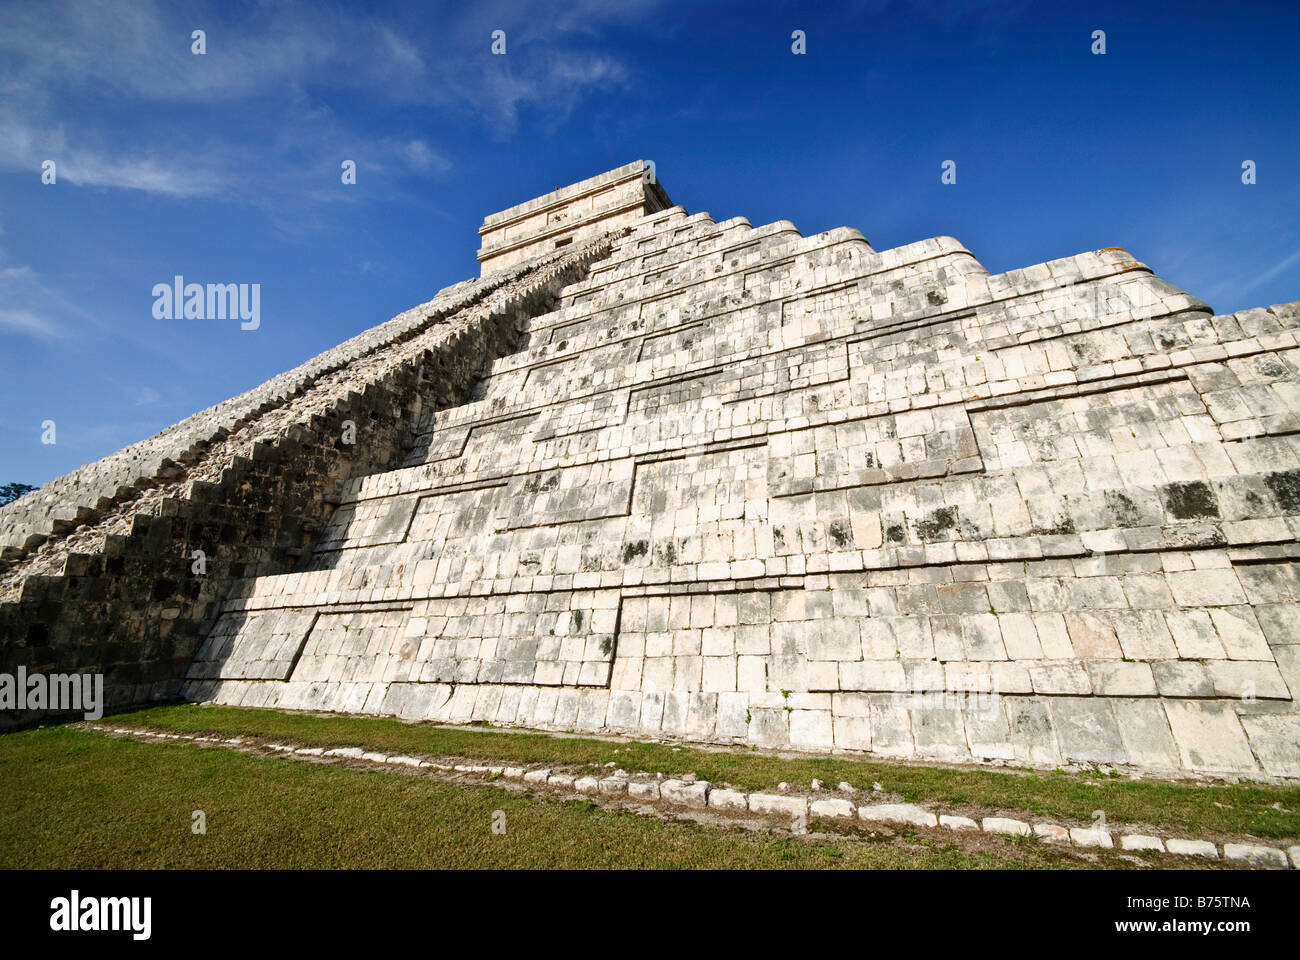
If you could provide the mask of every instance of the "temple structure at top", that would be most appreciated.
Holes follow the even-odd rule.
[[[509,267],[530,258],[629,224],[646,216],[669,208],[672,204],[654,174],[654,166],[644,161],[637,161],[487,216],[479,230],[481,246],[477,254],[482,275]]]

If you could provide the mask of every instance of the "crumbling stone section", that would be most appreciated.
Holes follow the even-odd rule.
[[[526,316],[548,310],[561,286],[580,277],[590,262],[609,249],[603,238],[576,250],[525,264],[448,314],[444,295],[429,303],[420,320],[409,314],[304,365],[297,388],[281,402],[218,431],[189,465],[137,487],[137,495],[115,503],[98,521],[46,539],[0,578],[0,671],[11,672],[21,664],[30,672],[105,672],[111,705],[173,697],[219,602],[235,579],[292,569],[306,557],[334,511],[348,478],[393,468],[410,451],[421,416],[462,402],[487,360],[515,350]],[[120,460],[88,473],[87,483],[64,485],[63,491],[82,489],[120,468]],[[281,387],[251,391],[245,406]],[[195,550],[202,551],[201,572],[195,572]]]

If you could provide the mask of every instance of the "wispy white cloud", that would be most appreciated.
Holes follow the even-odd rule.
[[[151,156],[113,158],[89,151],[76,151],[58,168],[60,179],[78,185],[92,188],[135,190],[180,198],[193,197],[207,197],[218,195],[230,179],[219,171],[203,168],[202,164],[187,164],[181,168],[166,160]]]
[[[34,271],[28,266],[0,267],[0,330],[42,338],[57,338],[65,335],[64,327],[55,319],[59,300],[39,282]]]
[[[423,139],[415,139],[408,142],[403,149],[403,155],[409,167],[414,170],[425,174],[433,170],[446,171],[452,166],[449,160],[439,152],[433,149]]]
[[[146,383],[123,380],[113,376],[109,373],[103,373],[102,380],[111,386],[112,390],[104,389],[103,394],[107,399],[116,393],[118,406],[130,415],[147,415],[146,411],[155,408],[167,409],[176,406],[175,398],[166,398],[158,388]]]
[[[91,313],[53,289],[40,274],[30,266],[6,264],[6,253],[0,249],[0,332],[50,339],[64,338],[79,330],[104,327],[102,321]]]
[[[337,183],[337,159],[326,163],[302,156],[302,144],[358,161],[358,165],[430,177],[453,170],[453,158],[425,136],[375,137],[340,118],[327,104],[340,97],[363,97],[374,106],[367,120],[386,108],[426,107],[479,118],[493,138],[508,139],[516,132],[523,111],[533,110],[545,121],[566,118],[585,95],[628,82],[629,68],[592,42],[605,27],[642,15],[659,0],[550,2],[489,0],[473,5],[443,3],[428,11],[373,14],[299,3],[257,6],[236,19],[220,4],[183,10],[152,0],[127,5],[79,0],[10,4],[0,10],[0,133],[0,169],[38,171],[42,160],[55,159],[60,181],[87,188],[135,190],[172,198],[211,197],[237,202],[346,202],[346,191],[313,191],[313,183]],[[490,53],[492,30],[507,30],[508,55]],[[206,31],[206,54],[192,54],[190,33],[198,28]]]
[[[161,401],[162,397],[158,391],[146,385],[139,385],[135,390],[133,394],[132,401],[133,405],[137,407],[157,405]]]
[[[0,307],[0,328],[12,332],[31,335],[44,338],[62,337],[63,332],[59,326],[49,318],[24,308],[5,305]]]
[[[1300,249],[1297,249],[1249,282],[1245,284],[1245,289],[1252,289],[1262,285],[1274,279],[1296,264],[1300,263]]]

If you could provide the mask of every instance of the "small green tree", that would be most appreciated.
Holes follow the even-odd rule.
[[[37,489],[36,487],[24,483],[12,482],[0,486],[0,507],[17,499],[25,494]]]

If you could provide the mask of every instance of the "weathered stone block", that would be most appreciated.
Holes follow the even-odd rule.
[[[689,783],[675,779],[667,779],[660,784],[660,795],[663,800],[690,807],[703,808],[707,806],[707,797],[710,786],[707,782],[702,781]]]
[[[934,827],[938,825],[938,819],[935,814],[917,805],[911,804],[871,804],[858,806],[858,815],[861,820],[904,823],[925,827]]]
[[[981,820],[981,827],[985,832],[998,833],[1016,836],[1028,836],[1031,832],[1029,824],[1014,819],[998,817],[986,817]]]

